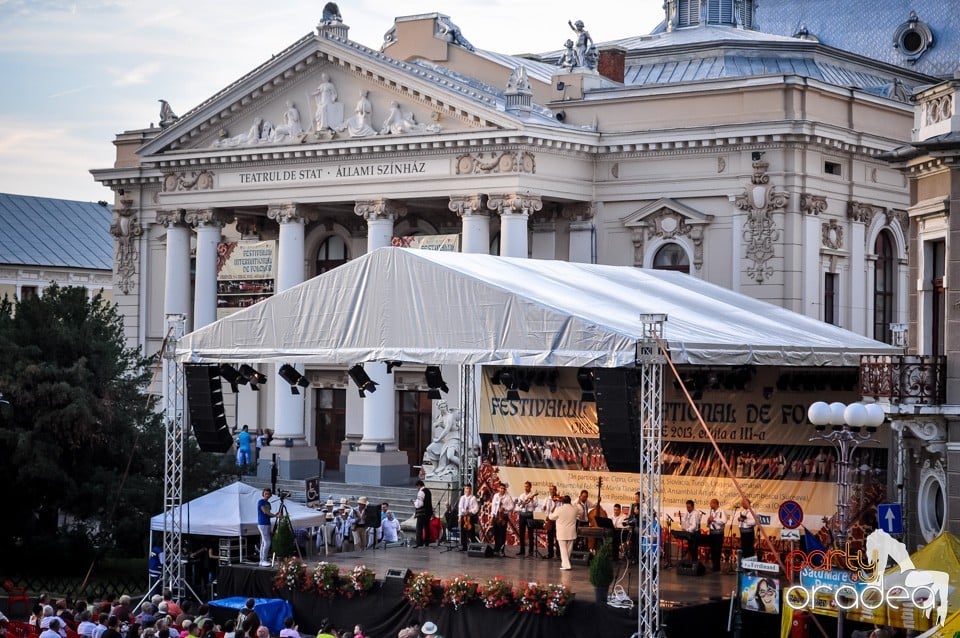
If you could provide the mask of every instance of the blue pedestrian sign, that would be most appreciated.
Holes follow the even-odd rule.
[[[890,534],[902,534],[903,530],[901,505],[896,502],[891,504],[878,504],[878,522],[880,529]]]

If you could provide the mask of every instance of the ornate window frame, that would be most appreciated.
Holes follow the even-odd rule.
[[[624,227],[631,231],[634,248],[634,266],[648,268],[652,267],[654,257],[658,249],[669,242],[680,245],[687,253],[691,268],[690,274],[695,275],[701,272],[704,260],[703,253],[704,230],[714,219],[713,214],[705,214],[670,198],[662,198],[646,205],[620,220]]]
[[[920,472],[920,477],[917,492],[917,513],[920,530],[925,542],[931,542],[945,530],[948,518],[947,485],[945,470],[939,460],[932,460],[928,458],[924,462]]]

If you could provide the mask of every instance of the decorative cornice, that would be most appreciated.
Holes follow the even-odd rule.
[[[358,200],[355,204],[354,210],[355,214],[369,221],[381,219],[388,219],[393,221],[407,214],[407,209],[405,205],[397,201],[388,199],[378,199],[374,200]]]
[[[826,211],[827,207],[827,201],[825,196],[805,193],[800,193],[800,211],[807,214],[815,215],[815,216]]]
[[[163,175],[162,192],[186,191],[199,190],[209,190],[214,188],[214,173],[206,169],[198,171],[168,172]]]
[[[529,193],[516,193],[494,193],[488,194],[487,205],[490,210],[497,211],[502,215],[515,214],[531,214],[542,209],[542,199],[540,195],[536,195]]]
[[[743,232],[746,245],[746,257],[754,263],[747,268],[747,275],[759,285],[773,275],[773,267],[769,262],[774,256],[774,245],[780,240],[780,230],[776,228],[772,216],[773,211],[782,209],[787,206],[788,198],[787,193],[775,191],[769,184],[768,166],[767,162],[753,162],[754,173],[751,177],[752,186],[746,188],[744,193],[736,197],[734,202],[736,207],[747,212],[747,219]]]
[[[138,217],[137,210],[132,207],[132,200],[129,196],[121,195],[118,205],[114,210],[113,220],[110,227],[110,232],[116,239],[116,287],[124,294],[130,294],[136,287],[137,266],[139,257],[138,241],[143,233],[143,229]]]
[[[885,208],[861,202],[853,201],[848,202],[848,216],[852,221],[865,224],[869,226],[875,216],[885,212]]]
[[[468,195],[451,195],[448,204],[448,209],[461,217],[475,215],[487,215],[483,202],[483,195],[479,194],[472,194]]]
[[[519,173],[536,174],[536,162],[534,154],[528,151],[512,150],[503,151],[468,153],[460,155],[455,159],[455,173],[459,175],[474,174]]]

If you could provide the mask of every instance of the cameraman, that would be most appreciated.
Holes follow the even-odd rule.
[[[270,519],[279,516],[279,513],[276,514],[271,511],[270,499],[272,495],[271,488],[265,488],[262,493],[263,498],[258,501],[257,511],[258,519],[258,529],[261,535],[260,558],[260,566],[270,566],[271,531],[270,526]]]

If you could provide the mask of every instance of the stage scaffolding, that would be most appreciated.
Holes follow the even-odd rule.
[[[165,391],[165,398],[164,515],[163,548],[164,554],[161,582],[163,590],[170,590],[176,599],[182,598],[185,593],[182,552],[183,457],[184,439],[184,403],[185,387],[183,367],[175,358],[177,345],[185,330],[185,316],[181,314],[171,314],[166,316],[168,328],[163,350],[163,364]]]
[[[666,314],[645,314],[640,316],[642,324],[642,337],[637,346],[636,363],[639,378],[638,397],[640,432],[639,450],[640,500],[639,540],[640,544],[638,572],[638,637],[651,638],[657,637],[660,629],[660,581],[659,572],[661,533],[658,519],[661,508],[662,491],[661,487],[662,443],[663,366],[666,360],[663,344],[663,325],[667,319]]]

